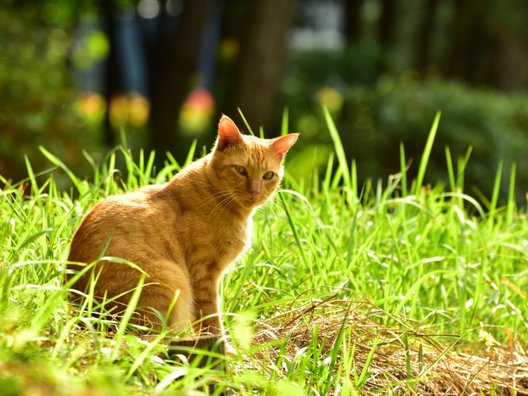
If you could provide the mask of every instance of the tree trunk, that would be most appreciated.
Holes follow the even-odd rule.
[[[361,16],[361,12],[362,0],[348,0],[344,2],[345,20],[345,36],[347,45],[360,41],[362,32]]]
[[[109,148],[115,146],[116,142],[114,131],[110,118],[110,107],[112,99],[119,91],[119,70],[116,55],[116,47],[114,27],[115,17],[116,11],[114,1],[109,0],[105,2],[98,3],[103,16],[104,30],[109,42],[109,53],[105,63],[103,93],[106,103],[106,109],[104,119],[103,141]]]
[[[176,136],[176,125],[181,107],[189,91],[189,81],[192,75],[196,70],[204,22],[207,10],[210,4],[210,0],[183,0],[183,8],[177,28],[171,42],[168,43],[166,54],[159,54],[158,67],[152,71],[151,111],[150,120],[151,148],[161,153],[170,150],[176,153],[186,151],[187,147],[186,142]]]
[[[381,0],[382,6],[382,11],[378,25],[378,36],[382,51],[382,58],[380,61],[380,68],[381,72],[385,72],[389,71],[389,64],[387,56],[389,50],[392,45],[394,39],[398,10],[398,0]]]
[[[459,78],[467,82],[474,83],[479,81],[479,70],[485,68],[485,63],[489,62],[489,54],[485,54],[481,59],[482,46],[487,42],[488,38],[483,24],[485,19],[488,6],[488,1],[484,0],[457,0],[455,3],[455,15],[451,35],[451,44],[447,72],[450,77]]]
[[[513,34],[506,32],[496,31],[493,46],[492,59],[487,82],[501,90],[508,92],[525,90],[528,86],[528,51],[519,38]]]
[[[424,11],[419,28],[417,40],[416,57],[416,68],[423,74],[428,66],[431,64],[431,49],[433,42],[433,36],[437,11],[439,3],[439,0],[427,0],[425,4]]]
[[[230,89],[232,93],[227,97],[230,103],[228,111],[233,116],[239,107],[250,124],[255,127],[262,126],[267,129],[270,125],[275,107],[275,100],[281,79],[286,58],[287,40],[287,34],[292,24],[296,9],[297,0],[266,0],[251,2],[247,10],[246,20],[247,24],[244,34],[240,41],[240,52],[235,67]]]

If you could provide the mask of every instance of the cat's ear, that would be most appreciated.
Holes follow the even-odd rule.
[[[218,131],[218,136],[215,149],[219,151],[224,151],[227,147],[235,145],[243,142],[243,137],[235,123],[226,115],[222,115],[222,116],[219,122]]]
[[[298,133],[294,133],[276,138],[272,140],[271,147],[276,156],[282,160],[288,151],[297,140],[300,134]]]

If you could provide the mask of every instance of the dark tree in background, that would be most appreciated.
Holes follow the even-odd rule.
[[[241,22],[244,26],[240,40],[240,53],[236,61],[230,87],[227,98],[229,104],[228,109],[229,114],[235,114],[237,107],[241,109],[244,115],[252,125],[259,126],[269,129],[275,107],[274,106],[286,60],[286,52],[288,43],[287,36],[294,19],[297,0],[267,0],[265,1],[252,1],[246,11],[244,18]]]
[[[384,54],[388,54],[394,42],[397,25],[398,15],[398,10],[399,2],[396,0],[381,0],[381,15],[378,24],[379,43]],[[387,63],[387,57],[385,56],[380,59],[380,69],[382,73],[389,71],[389,67]]]
[[[211,6],[211,0],[183,0],[183,8],[178,25],[166,48],[162,47],[157,50],[155,66],[152,71],[150,127],[151,147],[155,150],[162,152],[169,150],[178,152],[187,150],[187,146],[180,142],[176,142],[176,126],[180,109],[189,91],[190,78],[196,70],[207,8]]]
[[[435,29],[436,18],[439,2],[442,0],[424,0],[425,4],[422,11],[422,18],[419,25],[419,29],[417,35],[416,60],[416,69],[423,74],[431,63],[432,47]]]
[[[490,59],[482,54],[486,51],[486,45],[489,41],[488,33],[486,29],[488,4],[489,0],[457,0],[454,4],[455,9],[450,41],[451,47],[448,59],[447,72],[449,76],[474,83],[478,82],[479,78],[483,74],[484,63],[488,63]]]
[[[490,40],[490,49],[489,56],[491,61],[488,76],[489,85],[497,88],[506,92],[524,90],[528,89],[528,2],[521,0],[511,0],[507,2],[496,2],[490,1],[489,5],[490,9],[489,13],[494,16],[489,25],[489,29],[492,34]],[[510,11],[515,9],[515,14]]]
[[[295,16],[296,0],[271,0],[254,2],[201,0],[183,0],[180,14],[176,18],[175,28],[167,35],[167,17],[163,12],[157,17],[158,33],[155,41],[151,40],[145,52],[147,58],[150,108],[149,125],[149,147],[160,152],[171,151],[179,160],[184,158],[194,137],[180,133],[178,122],[180,111],[191,90],[196,86],[199,59],[202,50],[204,31],[209,27],[207,17],[212,7],[221,7],[236,30],[235,36],[240,48],[228,74],[227,89],[216,98],[223,107],[218,110],[235,116],[239,107],[252,125],[270,127],[274,115],[276,99],[284,69],[289,32]],[[107,61],[107,90],[116,93],[114,63],[116,46],[113,39],[113,28],[109,22],[107,32],[113,43]],[[103,3],[104,15],[114,15],[113,2]],[[216,54],[216,48],[207,49]],[[207,88],[215,91],[215,86]],[[106,97],[111,101],[111,93]]]
[[[345,21],[344,32],[345,38],[347,43],[355,43],[360,39],[362,30],[361,11],[363,0],[349,0],[344,2],[344,7]]]
[[[104,73],[104,86],[102,94],[107,102],[105,103],[110,103],[114,95],[118,93],[120,89],[119,82],[119,68],[116,51],[116,44],[114,26],[114,21],[116,9],[114,0],[107,0],[107,2],[98,2],[98,10],[102,18],[102,26],[106,34],[109,46],[109,52],[106,61],[106,65]],[[104,118],[103,141],[107,146],[111,147],[116,144],[115,134],[111,123],[109,111],[107,110]]]

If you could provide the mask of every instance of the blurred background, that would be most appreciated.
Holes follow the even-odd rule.
[[[297,177],[308,177],[326,165],[332,146],[321,108],[326,105],[334,118],[350,160],[356,159],[360,181],[387,177],[400,171],[399,146],[403,142],[411,173],[415,172],[435,113],[441,109],[442,117],[427,176],[430,183],[447,182],[446,145],[454,161],[465,156],[472,146],[471,158],[465,172],[466,190],[478,197],[489,196],[499,161],[504,160],[503,192],[507,192],[510,163],[517,163],[517,198],[525,200],[528,172],[528,8],[527,0],[52,0],[0,0],[0,174],[5,180],[17,181],[27,176],[23,156],[27,156],[37,171],[51,166],[37,148],[41,144],[64,161],[75,173],[90,175],[89,164],[83,156],[84,150],[101,162],[108,151],[125,139],[132,149],[157,149],[160,162],[168,150],[179,160],[184,159],[193,140],[211,148],[219,115],[224,112],[242,126],[239,108],[253,129],[263,127],[267,138],[278,135],[283,114],[287,109],[291,131],[302,131],[302,137],[289,158],[289,170]]]

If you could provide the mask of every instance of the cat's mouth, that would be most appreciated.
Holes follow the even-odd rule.
[[[242,202],[244,206],[251,207],[261,204],[263,200],[261,196],[253,195],[244,195],[242,198]]]
[[[263,204],[265,202],[266,198],[265,194],[253,194],[243,191],[238,190],[234,192],[233,197],[238,204],[243,207],[248,208],[252,208],[259,205]]]

